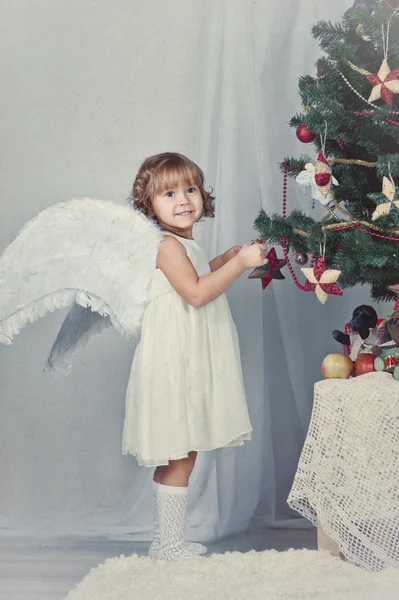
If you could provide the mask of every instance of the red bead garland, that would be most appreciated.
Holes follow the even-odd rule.
[[[308,291],[304,286],[300,284],[296,276],[288,255],[286,239],[284,235],[280,233],[281,240],[281,244],[283,251],[284,257],[286,261],[287,266],[295,284],[298,288],[304,291]],[[284,220],[287,216],[287,187],[288,169],[288,165],[287,160],[284,164],[283,194],[282,211],[282,216]],[[313,269],[315,257],[315,253],[312,251],[310,266]]]
[[[386,0],[385,1],[385,2],[389,8],[392,8],[390,9],[395,12],[399,9],[394,7],[388,2],[390,1]]]
[[[362,228],[361,231],[363,231],[369,235],[371,235],[374,237],[380,238],[395,242],[399,242],[399,238],[397,238],[389,236],[382,235],[372,231],[368,231]]]
[[[375,111],[364,111],[362,112],[354,112],[355,116],[367,116],[374,115],[375,113]]]
[[[354,113],[356,117],[357,116],[371,116],[375,114],[375,111],[366,111],[362,112],[358,112]],[[391,124],[399,127],[399,122],[393,120],[387,117],[386,119],[385,117],[385,121]]]
[[[363,232],[374,237],[381,238],[379,239],[384,239],[395,242],[399,242],[399,237],[395,237],[383,235],[373,231],[369,231],[367,230],[363,227],[359,227],[358,228],[356,224],[347,224],[349,225],[344,225],[340,227],[334,228],[334,231],[343,231],[348,229],[352,229],[353,227],[357,227],[356,232]]]

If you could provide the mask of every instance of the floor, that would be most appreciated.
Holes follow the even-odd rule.
[[[39,540],[0,536],[0,600],[63,600],[70,590],[94,567],[107,558],[122,555],[145,554],[149,543],[120,541],[106,537],[62,538]],[[316,531],[312,529],[300,530],[274,529],[264,529],[249,532],[220,540],[207,546],[212,553],[224,553],[230,551],[246,552],[250,550],[260,551],[270,549],[285,550],[289,548],[299,549],[303,548],[316,549]]]

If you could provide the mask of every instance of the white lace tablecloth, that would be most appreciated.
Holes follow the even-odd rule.
[[[399,382],[394,380],[389,373],[379,372],[345,380],[335,379],[324,380],[315,384],[314,405],[309,429],[288,501],[289,505],[316,525],[318,519],[326,534],[338,544],[343,555],[354,563],[374,571],[390,566],[399,567]]]

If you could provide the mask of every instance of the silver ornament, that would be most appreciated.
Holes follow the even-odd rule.
[[[300,252],[295,254],[295,261],[297,264],[302,266],[307,264],[308,260],[308,256],[306,253]]]

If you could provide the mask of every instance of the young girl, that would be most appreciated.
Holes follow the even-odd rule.
[[[186,543],[184,539],[184,524],[187,500],[187,488],[198,452],[241,445],[252,437],[243,383],[237,334],[224,293],[246,269],[266,264],[264,244],[258,244],[232,248],[209,263],[193,236],[193,225],[203,217],[213,217],[213,196],[204,190],[204,175],[197,165],[179,153],[165,153],[145,159],[133,184],[132,199],[134,207],[155,220],[165,234],[157,258],[157,268],[151,284],[149,303],[144,315],[140,342],[135,352],[126,399],[126,412],[123,436],[123,454],[133,454],[141,465],[155,467],[153,490],[154,518],[154,536],[149,555],[164,560],[191,558],[207,551],[203,545]]]

